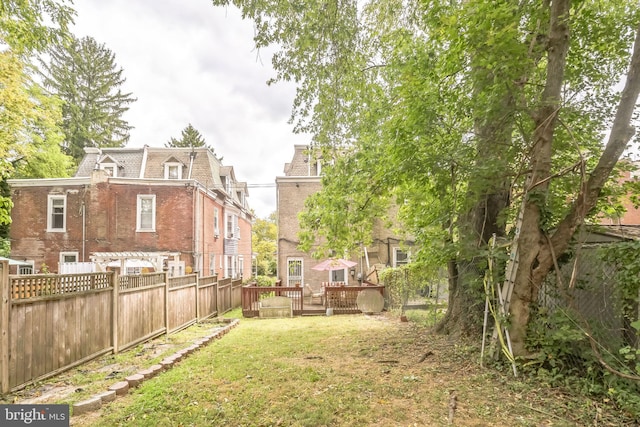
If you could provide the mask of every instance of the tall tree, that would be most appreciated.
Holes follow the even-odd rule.
[[[71,6],[73,1],[63,0],[36,0],[30,1],[0,0],[0,39],[17,55],[27,54],[43,51],[52,44],[60,43],[69,37],[68,26],[72,24],[75,13]]]
[[[78,162],[84,154],[84,147],[123,147],[129,139],[129,132],[132,128],[123,117],[130,104],[136,100],[131,93],[122,92],[121,87],[125,82],[122,68],[118,68],[115,62],[115,54],[107,48],[90,37],[85,37],[80,40],[74,38],[68,43],[58,45],[50,51],[49,61],[42,61],[44,86],[53,94],[63,100],[63,127],[65,134],[64,150]]]
[[[0,236],[0,251],[8,251],[8,229],[10,222],[10,210],[12,206],[6,179],[13,177],[44,177],[67,176],[71,161],[59,151],[62,134],[59,127],[60,109],[59,103],[44,94],[42,90],[31,78],[27,58],[34,53],[43,51],[51,44],[60,42],[68,37],[68,25],[73,22],[74,11],[63,1],[41,0],[22,2],[2,0],[0,4],[0,39],[3,45],[0,51]]]
[[[257,274],[265,276],[275,276],[277,264],[276,254],[277,250],[277,228],[276,224],[275,212],[265,219],[257,218],[252,228],[252,245],[257,256]]]
[[[278,80],[295,80],[299,86],[292,110],[298,129],[313,133],[315,150],[335,166],[324,168],[323,193],[309,199],[306,213],[301,216],[310,236],[321,234],[336,250],[355,249],[367,222],[384,210],[372,205],[383,197],[398,204],[408,230],[422,246],[418,259],[449,263],[451,304],[442,329],[450,332],[479,329],[483,297],[482,280],[489,238],[506,234],[524,200],[524,220],[517,277],[511,309],[514,351],[524,353],[530,305],[534,302],[541,282],[593,205],[629,137],[629,118],[637,97],[633,82],[623,95],[626,104],[619,104],[624,116],[616,121],[616,83],[627,71],[631,83],[638,79],[630,50],[640,21],[640,9],[620,1],[582,1],[572,6],[569,0],[546,2],[511,0],[496,3],[479,0],[418,2],[397,0],[307,2],[303,8],[296,2],[214,0],[214,4],[236,4],[246,17],[256,22],[256,43],[259,48],[276,42],[282,48],[273,58]],[[602,138],[612,123],[616,149],[602,148]]]
[[[525,353],[526,335],[531,313],[531,302],[536,301],[542,282],[557,261],[556,257],[564,253],[568,248],[572,237],[596,204],[604,186],[635,132],[631,122],[640,91],[640,20],[635,10],[635,41],[631,53],[625,84],[618,101],[606,146],[599,157],[596,165],[583,176],[568,210],[552,230],[544,229],[545,211],[549,205],[544,201],[550,191],[554,176],[553,163],[557,136],[556,127],[560,123],[566,89],[565,74],[571,72],[567,60],[573,29],[580,25],[573,25],[576,13],[572,13],[570,0],[559,0],[552,3],[548,36],[549,48],[547,58],[545,86],[532,116],[535,125],[532,135],[532,153],[529,161],[530,171],[530,184],[524,189],[527,193],[524,202],[520,244],[520,253],[510,312],[512,321],[511,334],[516,355]],[[578,166],[586,172],[586,165],[583,160]],[[624,36],[628,38],[633,32],[628,31]]]
[[[25,71],[25,66],[21,60],[10,51],[0,52],[0,104],[2,108],[0,112],[0,174],[0,239],[8,239],[11,203],[9,189],[5,181],[9,178],[29,178],[62,177],[68,176],[71,171],[72,159],[61,152],[60,146],[64,136],[59,126],[61,117],[59,101],[44,94],[42,88],[33,82]]]
[[[196,129],[189,123],[181,133],[181,138],[179,139],[172,137],[170,139],[166,144],[165,142],[165,147],[206,147],[207,145],[203,137],[200,132]]]

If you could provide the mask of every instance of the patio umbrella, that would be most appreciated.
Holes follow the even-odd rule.
[[[326,271],[341,270],[345,269],[350,268],[358,264],[355,262],[343,259],[338,259],[332,258],[321,262],[312,268],[313,270],[322,271]]]

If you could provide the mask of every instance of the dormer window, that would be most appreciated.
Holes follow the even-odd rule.
[[[100,165],[100,169],[105,171],[109,176],[113,177],[117,177],[117,173],[118,169],[117,165],[114,163],[101,163]]]
[[[180,163],[165,163],[164,168],[164,178],[167,179],[182,179],[182,164]]]

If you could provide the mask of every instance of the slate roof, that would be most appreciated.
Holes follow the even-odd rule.
[[[295,145],[295,151],[291,162],[285,164],[284,170],[285,176],[317,176],[316,165],[316,161],[312,160],[311,169],[309,166],[309,157],[307,152],[310,146],[306,145]]]
[[[211,191],[226,192],[222,179],[231,179],[233,186],[230,196],[234,201],[239,201],[237,191],[244,190],[244,194],[248,197],[247,184],[236,182],[233,167],[229,166],[223,166],[212,150],[205,147],[191,148],[180,148],[150,147],[146,146],[139,148],[85,148],[85,155],[81,161],[75,175],[77,177],[89,177],[94,169],[99,168],[99,163],[115,163],[118,167],[117,178],[165,179],[165,163],[178,163],[182,165],[182,179],[194,179]]]
[[[90,177],[91,171],[95,169],[97,164],[105,160],[107,156],[115,160],[119,167],[118,173],[118,177],[134,178],[138,178],[143,158],[143,149],[139,148],[105,148],[101,149],[93,148],[85,148],[85,155],[81,161],[75,175],[77,177]]]

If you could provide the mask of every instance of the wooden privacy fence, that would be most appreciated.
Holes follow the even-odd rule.
[[[9,276],[7,262],[0,263],[0,393],[6,393],[19,388],[30,382],[46,378],[110,352],[116,353],[164,333],[173,333],[196,322],[228,311],[241,305],[241,281],[228,279],[217,280],[217,276],[203,277],[192,275],[170,278],[163,272],[132,276],[118,276],[114,273],[97,273],[58,275]]]

